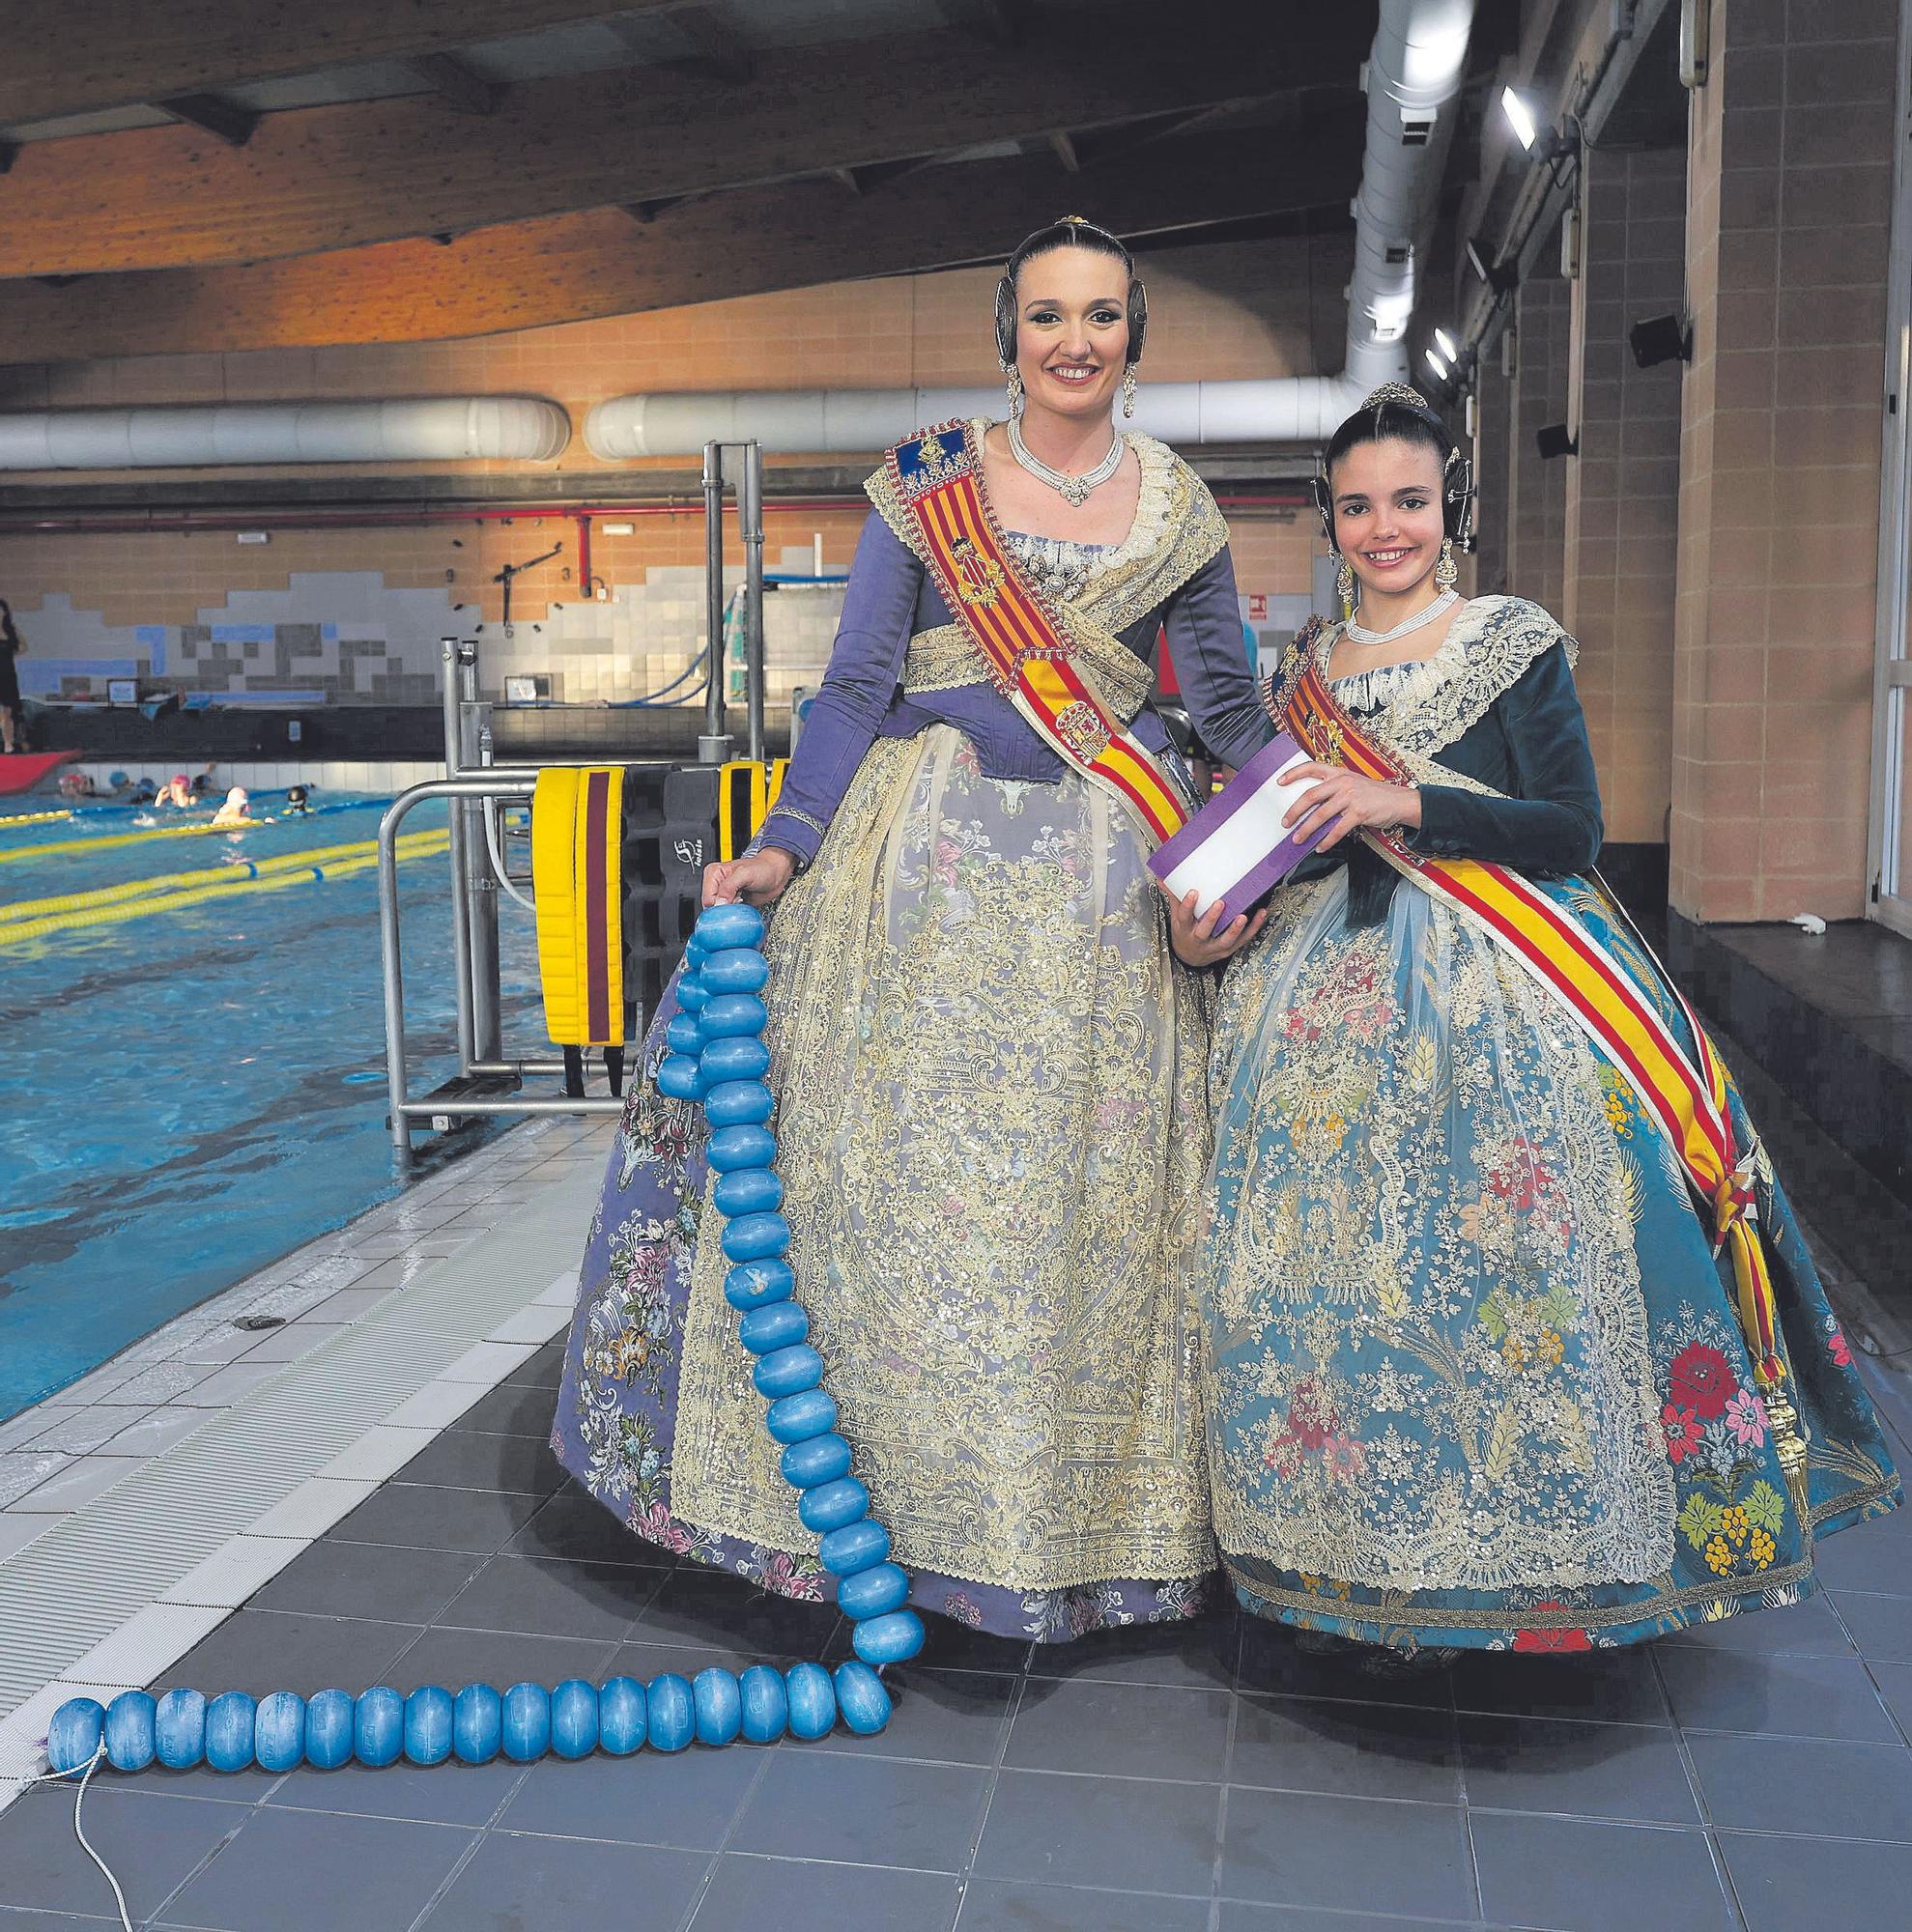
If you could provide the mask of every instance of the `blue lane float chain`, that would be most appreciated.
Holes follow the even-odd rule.
[[[714,1205],[725,1217],[726,1298],[736,1311],[785,1479],[802,1492],[798,1510],[836,1583],[856,1654],[831,1672],[815,1662],[660,1675],[645,1685],[628,1677],[544,1685],[424,1687],[404,1695],[393,1688],[272,1694],[126,1691],[105,1708],[91,1698],[69,1699],[53,1716],[45,1748],[54,1775],[84,1773],[100,1762],[126,1773],[149,1768],[289,1771],[300,1765],[485,1763],[499,1756],[527,1764],[551,1751],[565,1759],[732,1744],[821,1739],[841,1720],[857,1736],[881,1732],[894,1708],[878,1671],[919,1654],[926,1636],[921,1619],[907,1605],[912,1580],[890,1556],[890,1532],[870,1515],[870,1492],[850,1471],[852,1458],[795,1290],[768,1088],[762,917],[753,907],[736,903],[705,909],[690,939],[657,1086],[674,1099],[700,1102],[711,1129],[707,1147]]]

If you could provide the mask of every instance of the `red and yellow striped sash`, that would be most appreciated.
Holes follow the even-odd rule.
[[[1667,988],[1678,1003],[1697,1049],[1698,1065],[1629,975],[1571,910],[1542,893],[1513,869],[1480,861],[1434,857],[1416,852],[1392,834],[1365,831],[1361,835],[1396,870],[1482,928],[1549,993],[1633,1090],[1680,1160],[1716,1244],[1730,1247],[1741,1324],[1762,1380],[1770,1385],[1784,1375],[1771,1279],[1756,1228],[1750,1154],[1742,1159],[1735,1150],[1725,1068],[1698,1017],[1669,980]],[[1287,693],[1284,709],[1287,726],[1314,756],[1384,781],[1413,781],[1408,767],[1362,730],[1332,696],[1309,639],[1302,639],[1302,668]]]
[[[952,422],[922,433],[890,450],[885,464],[897,499],[910,519],[922,554],[950,611],[979,648],[995,685],[1070,766],[1111,789],[1134,809],[1157,842],[1174,834],[1186,819],[1186,807],[1153,754],[1125,726],[1082,666],[1074,662],[1070,639],[1006,549],[984,493],[979,450],[970,425]]]

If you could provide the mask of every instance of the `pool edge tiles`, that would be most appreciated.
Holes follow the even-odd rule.
[[[581,1162],[529,1202],[510,1206],[487,1241],[432,1264],[353,1321],[36,1538],[0,1563],[0,1811],[7,1807],[41,1767],[40,1744],[52,1710],[69,1695],[111,1693],[145,1683],[173,1662],[326,1529],[377,1468],[401,1466],[570,1319],[576,1270],[552,1278],[552,1254],[582,1245],[598,1181],[593,1162]]]
[[[141,1418],[191,1401],[187,1391],[220,1371],[291,1358],[279,1352],[321,1305],[362,1307],[371,1287],[389,1293],[399,1284],[391,1280],[481,1238],[538,1166],[574,1155],[579,1138],[592,1138],[596,1129],[553,1116],[506,1126],[480,1146],[466,1150],[400,1190],[365,1207],[338,1227],[315,1233],[121,1348],[90,1371],[0,1420],[0,1459],[38,1447],[51,1421],[72,1423],[76,1412],[132,1405]],[[235,1326],[243,1317],[271,1317],[272,1325],[248,1335]],[[0,1475],[0,1513],[17,1507]],[[64,1439],[44,1446],[64,1451]]]

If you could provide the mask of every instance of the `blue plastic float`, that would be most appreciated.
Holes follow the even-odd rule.
[[[701,1101],[711,1130],[706,1152],[728,1263],[724,1294],[735,1310],[785,1480],[801,1492],[799,1518],[820,1540],[820,1561],[838,1580],[838,1606],[852,1621],[854,1656],[830,1672],[817,1663],[661,1675],[646,1686],[623,1676],[597,1686],[576,1679],[557,1685],[420,1687],[405,1696],[393,1688],[271,1694],[126,1691],[107,1706],[84,1697],[63,1703],[52,1719],[45,1750],[55,1775],[82,1773],[98,1760],[126,1773],[150,1767],[288,1771],[302,1761],[324,1770],[346,1764],[530,1762],[550,1752],[566,1759],[733,1744],[822,1739],[841,1721],[860,1737],[882,1731],[893,1708],[879,1669],[918,1655],[926,1636],[920,1617],[907,1606],[911,1578],[891,1557],[890,1532],[870,1516],[870,1492],[851,1473],[850,1443],[837,1431],[838,1411],[786,1259],[792,1234],[783,1211],[767,1072],[761,914],[745,904],[706,908],[688,945],[657,1086],[671,1097]]]

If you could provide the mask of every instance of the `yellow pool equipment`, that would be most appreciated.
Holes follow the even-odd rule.
[[[616,767],[550,767],[539,772],[532,803],[531,850],[539,964],[546,1025],[551,1039],[564,1050],[567,1094],[583,1094],[583,1048],[602,1048],[614,1094],[621,1091],[623,1046],[626,1040],[622,881],[623,769]]]

